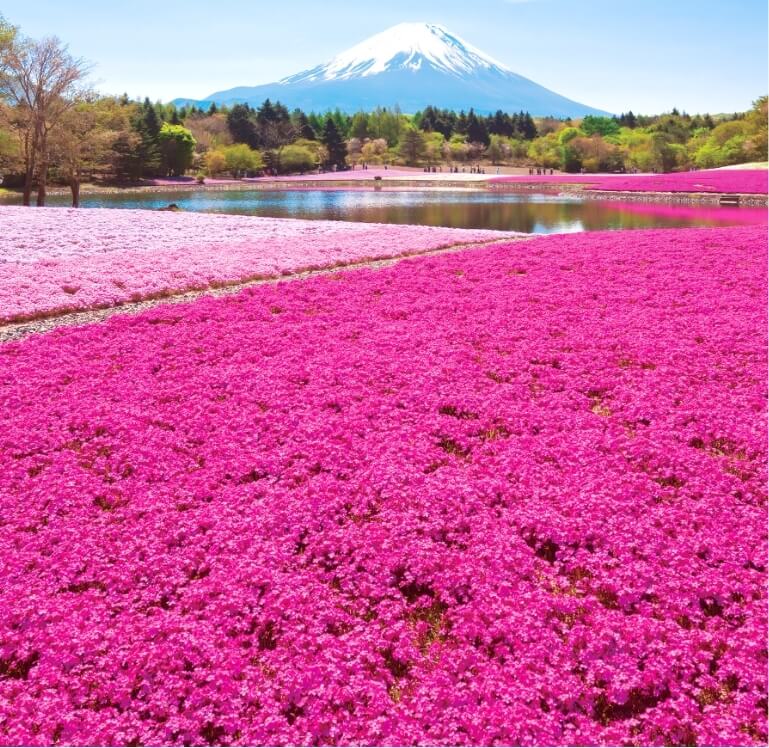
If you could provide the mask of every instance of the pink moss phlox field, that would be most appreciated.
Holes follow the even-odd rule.
[[[705,193],[768,194],[768,169],[744,170],[732,170],[726,169],[660,174],[618,175],[596,174],[536,175],[531,176],[517,175],[494,177],[489,181],[493,183],[506,183],[585,184],[587,189],[609,191],[676,192]]]
[[[766,228],[741,227],[562,235],[405,261],[395,266],[247,289],[237,295],[162,307],[88,327],[67,328],[0,347],[0,525],[0,742],[14,744],[766,744]]]
[[[180,177],[165,177],[146,179],[141,180],[142,185],[155,186],[198,186],[200,183],[196,177],[186,176]],[[239,184],[243,180],[228,178],[219,178],[205,177],[203,184],[213,185],[226,184]]]
[[[244,181],[268,181],[283,182],[306,181],[318,182],[331,181],[362,181],[373,180],[378,177],[383,178],[405,178],[417,176],[421,177],[427,174],[421,170],[415,169],[407,169],[375,167],[367,169],[344,170],[335,172],[312,173],[281,176],[268,176],[248,179]]]
[[[272,277],[297,271],[329,267],[369,259],[387,258],[454,245],[503,238],[511,233],[433,227],[315,221],[136,210],[120,210],[0,207],[0,322],[27,319],[59,312],[110,306],[176,292],[235,283],[257,277]]]

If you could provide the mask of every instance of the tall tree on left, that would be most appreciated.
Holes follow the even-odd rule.
[[[69,54],[67,46],[54,37],[36,40],[19,36],[14,29],[4,32],[9,27],[0,20],[0,94],[16,111],[16,124],[20,135],[24,166],[23,204],[29,206],[34,182],[37,178],[37,206],[45,206],[49,158],[50,135],[60,125],[64,116],[83,96],[87,67],[83,60],[74,58]]]

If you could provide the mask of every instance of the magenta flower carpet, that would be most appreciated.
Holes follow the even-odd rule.
[[[494,177],[490,179],[490,183],[585,184],[586,189],[608,191],[654,192],[721,193],[744,194],[768,194],[768,169],[742,170],[719,169],[677,173],[626,175],[590,174],[544,175],[514,175]]]
[[[0,348],[0,744],[589,744],[764,745],[767,739],[766,227],[739,227],[554,236],[404,261],[392,267],[250,288],[236,295],[155,309],[80,328],[63,328]],[[128,233],[133,213],[114,211],[108,220],[123,220]],[[301,230],[296,238],[299,257],[308,251]],[[394,253],[405,247],[392,226]],[[94,246],[113,245],[106,233]]]

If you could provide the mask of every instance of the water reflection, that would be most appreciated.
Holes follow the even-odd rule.
[[[573,232],[588,230],[702,226],[767,223],[767,214],[764,208],[735,208],[712,206],[684,206],[611,201],[583,200],[578,197],[534,194],[504,194],[479,191],[371,191],[344,189],[316,189],[265,191],[248,189],[219,191],[173,191],[83,196],[83,207],[156,209],[174,202],[184,210],[280,217],[430,225],[464,228],[483,228],[538,233]],[[67,196],[54,196],[51,205],[68,205]]]

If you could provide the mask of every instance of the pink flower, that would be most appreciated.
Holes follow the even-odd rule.
[[[767,233],[765,226],[555,236],[403,261],[391,267],[254,287],[232,296],[164,306],[82,327],[63,328],[0,348],[0,744],[547,744],[766,744]]]

